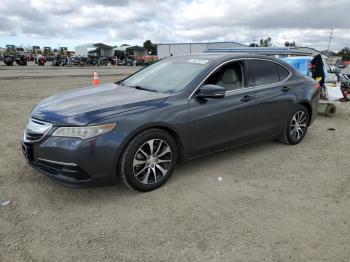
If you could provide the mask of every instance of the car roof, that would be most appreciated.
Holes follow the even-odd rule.
[[[281,59],[271,56],[253,54],[243,53],[200,53],[196,54],[197,53],[187,54],[183,55],[171,56],[164,59],[169,59],[180,62],[186,62],[192,59],[196,59],[195,63],[199,63],[206,64],[208,66],[220,63],[224,63],[226,61],[236,59],[245,59],[249,58],[256,59],[262,59],[272,61],[281,64],[291,72],[295,74],[298,70],[285,61]]]

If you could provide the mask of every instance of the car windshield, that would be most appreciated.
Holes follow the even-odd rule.
[[[166,93],[176,93],[181,91],[208,65],[208,60],[196,59],[178,59],[170,58],[158,62],[140,71],[128,78],[122,82],[123,85],[140,89],[157,92]]]

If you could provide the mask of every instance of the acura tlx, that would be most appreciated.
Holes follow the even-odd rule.
[[[150,191],[164,184],[169,178],[178,162],[221,150],[265,139],[276,139],[286,144],[295,145],[302,141],[310,125],[316,117],[319,92],[319,84],[312,79],[304,76],[286,63],[276,58],[256,55],[240,54],[195,54],[191,55],[169,57],[143,69],[119,82],[101,85],[97,87],[86,87],[57,94],[41,101],[31,112],[26,126],[22,143],[23,152],[29,164],[34,168],[64,185],[75,187],[112,184],[116,182],[118,177],[130,188],[140,191]]]

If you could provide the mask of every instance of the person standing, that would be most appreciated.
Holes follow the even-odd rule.
[[[319,82],[321,89],[321,93],[320,95],[321,99],[326,99],[327,97],[326,98],[325,85],[324,87],[325,81],[325,76],[324,65],[323,60],[321,54],[317,54],[311,61],[311,66],[312,78]]]

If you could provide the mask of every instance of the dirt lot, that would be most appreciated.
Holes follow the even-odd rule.
[[[63,187],[29,168],[22,156],[20,142],[28,114],[40,99],[60,91],[91,84],[91,69],[68,69],[50,70],[34,67],[35,72],[27,69],[0,70],[0,200],[13,200],[10,205],[0,207],[0,261],[231,261],[350,261],[350,164],[349,160],[350,146],[350,103],[340,105],[334,118],[318,117],[302,144],[295,146],[287,146],[272,141],[255,144],[205,157],[187,163],[179,167],[165,186],[151,193],[135,193],[121,185],[88,189],[71,189]],[[112,69],[107,70],[101,77],[102,82],[109,82],[132,72],[128,69]],[[50,78],[44,79],[47,70]],[[5,79],[10,74],[13,79]],[[335,132],[327,129],[336,128]],[[43,77],[34,78],[37,74]]]

